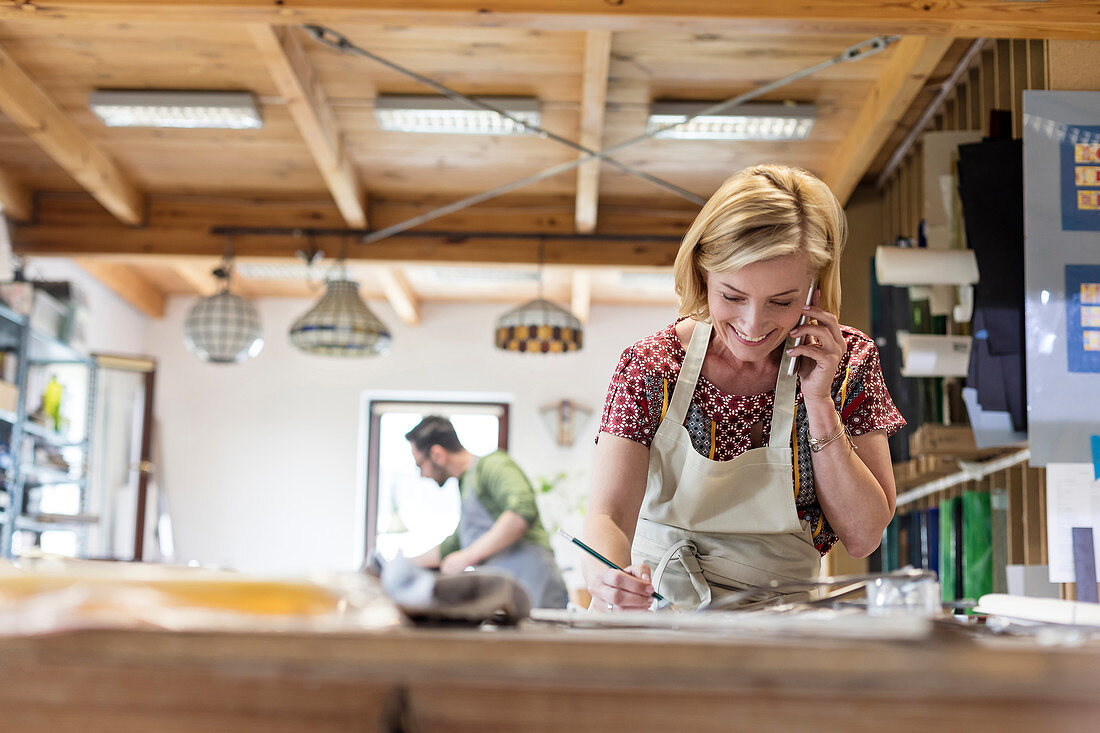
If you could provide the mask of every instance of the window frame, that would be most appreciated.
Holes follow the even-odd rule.
[[[511,403],[496,399],[418,399],[375,396],[368,399],[366,408],[367,426],[365,528],[364,561],[369,558],[374,549],[377,537],[381,419],[383,415],[392,412],[418,412],[422,414],[454,414],[446,409],[460,407],[462,412],[470,412],[472,408],[485,408],[485,413],[498,413],[498,449],[506,451],[508,447],[510,410]],[[379,409],[383,406],[398,406],[407,410]]]

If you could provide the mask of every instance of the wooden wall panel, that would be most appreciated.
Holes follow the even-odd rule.
[[[1019,465],[1008,469],[1006,481],[1008,504],[1007,520],[1008,524],[1008,564],[1025,564],[1025,554],[1024,519],[1025,515],[1024,496],[1024,481],[1025,469]]]

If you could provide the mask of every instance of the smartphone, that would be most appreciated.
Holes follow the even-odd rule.
[[[788,371],[788,376],[793,376],[796,372],[798,361],[798,355],[790,360]],[[815,290],[816,283],[812,283],[808,291],[807,297],[805,305],[808,306],[812,304],[813,297]],[[803,342],[804,336],[798,336],[794,342],[794,347],[798,347]],[[801,326],[806,323],[807,317],[804,312],[797,325]]]

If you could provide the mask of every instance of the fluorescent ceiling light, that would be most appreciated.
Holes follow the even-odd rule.
[[[262,120],[253,95],[248,92],[218,91],[207,92],[168,90],[95,90],[89,96],[89,107],[109,127],[122,127],[253,129],[262,127]]]
[[[534,270],[503,268],[452,267],[438,266],[429,268],[413,267],[408,272],[413,278],[427,280],[433,283],[460,286],[474,286],[491,284],[538,282],[539,273]]]
[[[720,115],[698,116],[687,123],[657,134],[657,138],[700,140],[733,140],[782,141],[805,140],[809,135],[815,119],[815,109],[812,105],[802,104],[763,103],[741,105],[730,109]],[[647,128],[650,133],[663,126],[684,121],[687,117],[714,104],[710,102],[657,101],[651,105]]]
[[[322,266],[312,270],[303,264],[297,263],[263,263],[235,262],[233,266],[234,273],[240,277],[251,280],[300,280],[304,282],[311,277],[317,279],[322,277],[328,266]]]
[[[623,271],[619,274],[619,284],[625,287],[653,290],[661,290],[672,293],[675,285],[673,273],[669,272],[651,272]]]
[[[501,135],[514,135],[535,134],[528,128],[498,114],[441,96],[403,95],[380,95],[375,101],[375,115],[381,129],[390,131],[428,133]],[[512,115],[526,124],[539,125],[540,117],[537,99],[528,97],[482,97],[481,100]]]

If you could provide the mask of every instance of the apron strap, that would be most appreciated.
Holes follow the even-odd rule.
[[[686,354],[677,379],[672,399],[664,419],[670,419],[674,425],[683,425],[689,405],[695,389],[709,342],[713,324],[703,321],[696,321]]]
[[[710,587],[702,573],[702,569],[698,561],[697,548],[693,541],[686,539],[677,542],[668,549],[662,557],[654,572],[653,579],[653,585],[656,592],[661,593],[660,584],[669,563],[674,556],[680,561],[701,601],[700,609],[708,607],[712,599]]]
[[[703,321],[696,322],[665,418],[671,420],[674,425],[683,425],[690,402],[695,390],[712,331],[712,323]],[[789,442],[794,422],[797,375],[787,376],[792,357],[785,352],[793,346],[793,339],[788,337],[783,348],[773,403],[773,413],[768,446],[783,446]]]

